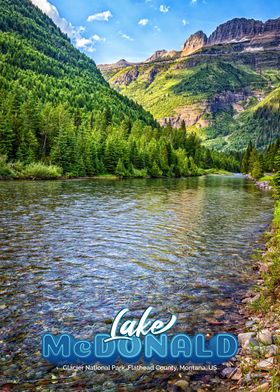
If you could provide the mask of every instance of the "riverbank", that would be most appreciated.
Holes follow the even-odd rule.
[[[266,235],[265,251],[261,254],[254,257],[253,262],[257,261],[255,267],[255,286],[244,294],[242,301],[239,305],[240,320],[238,338],[240,349],[235,358],[219,367],[218,371],[214,377],[208,374],[207,383],[202,382],[204,376],[199,380],[190,381],[186,379],[176,381],[174,385],[180,387],[175,390],[188,391],[234,391],[255,392],[264,391],[273,392],[280,391],[280,200],[276,200],[274,215],[270,230]],[[254,181],[256,185],[261,190],[272,190],[272,177]]]
[[[267,175],[263,177],[259,180],[257,180],[250,175],[251,174],[246,174],[245,177],[253,181],[258,188],[262,190],[272,190],[273,188],[272,184],[273,176],[271,175]]]
[[[43,163],[31,163],[27,165],[23,165],[21,162],[9,163],[0,157],[0,180],[61,180],[84,179],[94,179],[119,180],[125,178],[150,178],[152,177],[147,175],[147,171],[135,171],[136,175],[126,176],[119,176],[115,174],[103,173],[98,175],[86,176],[64,175],[61,167],[54,165],[47,165]],[[198,169],[197,174],[191,174],[187,177],[206,175],[221,175],[223,176],[232,175],[232,173],[223,169],[217,169],[214,168],[210,169]],[[152,178],[164,178],[164,176],[155,176]]]
[[[266,250],[259,259],[256,265],[256,286],[246,294],[240,307],[240,312],[246,320],[244,332],[239,334],[238,338],[241,348],[237,356],[235,366],[230,366],[224,369],[223,373],[225,377],[237,381],[238,390],[244,390],[252,392],[265,391],[280,391],[280,200],[276,201],[274,216],[270,232],[267,235]],[[267,189],[267,186],[260,186],[257,181],[256,184],[260,189]]]

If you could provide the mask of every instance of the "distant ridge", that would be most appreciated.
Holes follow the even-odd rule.
[[[99,68],[112,87],[138,103],[151,112],[161,125],[180,128],[183,121],[187,128],[204,139],[206,145],[219,150],[244,149],[250,140],[262,149],[280,137],[280,111],[279,107],[280,75],[280,18],[272,19],[265,21],[242,18],[235,18],[218,26],[209,37],[201,30],[193,34],[184,42],[181,51],[158,50],[146,60],[123,68],[116,64]]]
[[[280,17],[275,19],[270,19],[264,22],[258,20],[242,18],[235,18],[219,25],[209,37],[202,31],[199,31],[191,35],[185,42],[181,51],[171,50],[173,51],[162,50],[158,50],[147,59],[143,63],[153,62],[189,56],[202,49],[211,47],[216,45],[240,43],[244,45],[244,50],[251,51],[262,50],[264,45],[280,49]],[[130,63],[123,59],[114,64],[103,64],[98,66],[101,70],[119,68],[132,65],[134,63]],[[141,62],[136,64],[142,64]]]

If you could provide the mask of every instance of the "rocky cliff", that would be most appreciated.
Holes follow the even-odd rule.
[[[159,50],[157,51],[145,61],[145,63],[156,62],[154,61],[164,60],[173,59],[180,56],[181,54],[182,53],[174,50],[170,51],[164,50]]]
[[[252,19],[239,18],[235,18],[217,27],[217,28],[210,36],[207,41],[207,45],[213,45],[235,41],[239,41],[244,39],[248,39],[262,33],[263,29],[263,22]]]
[[[151,56],[145,61],[147,62],[152,62],[162,58],[163,57],[168,53],[167,50],[159,50],[157,51]]]
[[[270,33],[271,38],[279,37],[280,33],[280,18],[268,21],[264,23],[260,21],[252,19],[240,18],[235,18],[223,24],[219,25],[216,29],[210,36],[207,41],[207,45],[209,46],[234,42],[245,41],[245,40],[252,41],[256,38],[259,42],[263,36],[265,40]]]
[[[190,36],[184,44],[182,52],[182,57],[187,56],[195,52],[205,46],[207,42],[207,37],[205,33],[202,32],[204,31],[199,31],[194,34]]]
[[[181,55],[183,57],[191,55],[201,48],[208,48],[217,45],[233,44],[236,43],[242,44],[241,49],[247,51],[263,50],[265,46],[278,47],[280,50],[280,18],[268,20],[264,23],[258,20],[242,18],[236,18],[219,25],[213,33],[208,37],[201,31],[200,31],[190,36],[185,43]]]
[[[133,66],[138,66],[142,64],[164,61],[171,61],[183,57],[187,57],[194,54],[198,51],[202,49],[208,52],[218,46],[233,44],[240,45],[235,49],[240,52],[250,52],[263,51],[271,48],[280,50],[280,18],[275,19],[271,19],[265,22],[252,19],[240,18],[235,18],[218,26],[214,32],[208,38],[203,31],[199,31],[191,35],[184,43],[182,51],[170,50],[172,51],[162,50],[157,50],[154,54],[144,61],[136,64],[130,63],[123,59],[114,64],[99,65],[99,68],[103,71]],[[223,48],[225,51],[230,49]]]

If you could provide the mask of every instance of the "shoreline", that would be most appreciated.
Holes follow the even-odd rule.
[[[237,355],[229,361],[219,366],[215,374],[208,373],[199,375],[197,380],[192,380],[192,375],[178,380],[172,385],[179,386],[179,391],[194,391],[196,386],[200,386],[199,392],[205,392],[214,390],[218,392],[233,391],[255,392],[264,391],[273,392],[280,391],[280,280],[278,284],[278,295],[275,304],[270,304],[266,310],[263,303],[268,297],[266,279],[269,283],[274,263],[271,259],[276,263],[278,255],[280,260],[280,201],[276,201],[274,208],[274,217],[269,228],[264,234],[264,249],[256,261],[251,254],[254,274],[251,287],[241,296],[241,302],[237,304],[238,312],[240,318],[234,333],[238,336],[239,348]],[[272,186],[268,187],[246,175],[247,179],[253,180],[257,188],[263,191],[272,190]],[[208,377],[206,385],[199,380]],[[225,324],[225,332],[231,332]]]
[[[218,170],[208,169],[196,175],[183,176],[179,177],[167,177],[169,176],[154,177],[149,176],[143,177],[136,177],[132,176],[126,177],[121,177],[116,175],[110,174],[104,174],[93,176],[88,176],[80,177],[82,176],[72,177],[63,176],[59,177],[37,177],[33,176],[11,177],[6,177],[0,176],[0,182],[2,181],[6,182],[7,181],[61,181],[87,180],[111,180],[118,181],[134,179],[170,179],[189,178],[206,176],[210,175],[223,176],[232,176],[237,175],[247,177],[240,173],[236,173],[228,172],[224,170]]]
[[[235,381],[239,390],[254,392],[263,391],[276,391],[280,390],[280,286],[279,275],[276,276],[276,284],[272,289],[269,285],[271,280],[275,279],[274,274],[280,259],[280,252],[279,248],[280,242],[280,201],[276,201],[274,208],[274,216],[269,231],[265,233],[267,238],[265,242],[265,249],[254,266],[255,274],[255,285],[247,292],[239,306],[239,311],[243,316],[245,328],[244,332],[239,334],[238,338],[240,346],[239,352],[235,358],[235,366],[228,366],[222,372],[227,379]],[[264,191],[273,189],[269,182],[263,183],[246,176],[249,179],[253,180],[258,188]]]

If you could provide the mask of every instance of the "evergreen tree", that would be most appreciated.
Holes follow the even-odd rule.
[[[115,173],[117,176],[121,178],[125,176],[126,175],[126,171],[123,163],[121,159],[119,159],[118,162]]]
[[[2,114],[0,114],[0,154],[1,154],[6,156],[8,160],[12,160],[14,156],[14,148],[15,136],[10,124],[9,123],[6,117]]]
[[[260,158],[259,157],[253,162],[252,167],[252,169],[251,174],[254,179],[259,180],[263,175],[263,169]]]
[[[251,141],[248,145],[246,150],[243,156],[241,164],[241,171],[244,175],[245,174],[249,173],[250,167],[249,169],[250,162],[250,158],[253,148]]]
[[[156,178],[158,178],[162,176],[162,172],[159,167],[157,163],[156,162],[155,160],[152,165],[152,169],[151,167],[150,172],[151,177]]]

